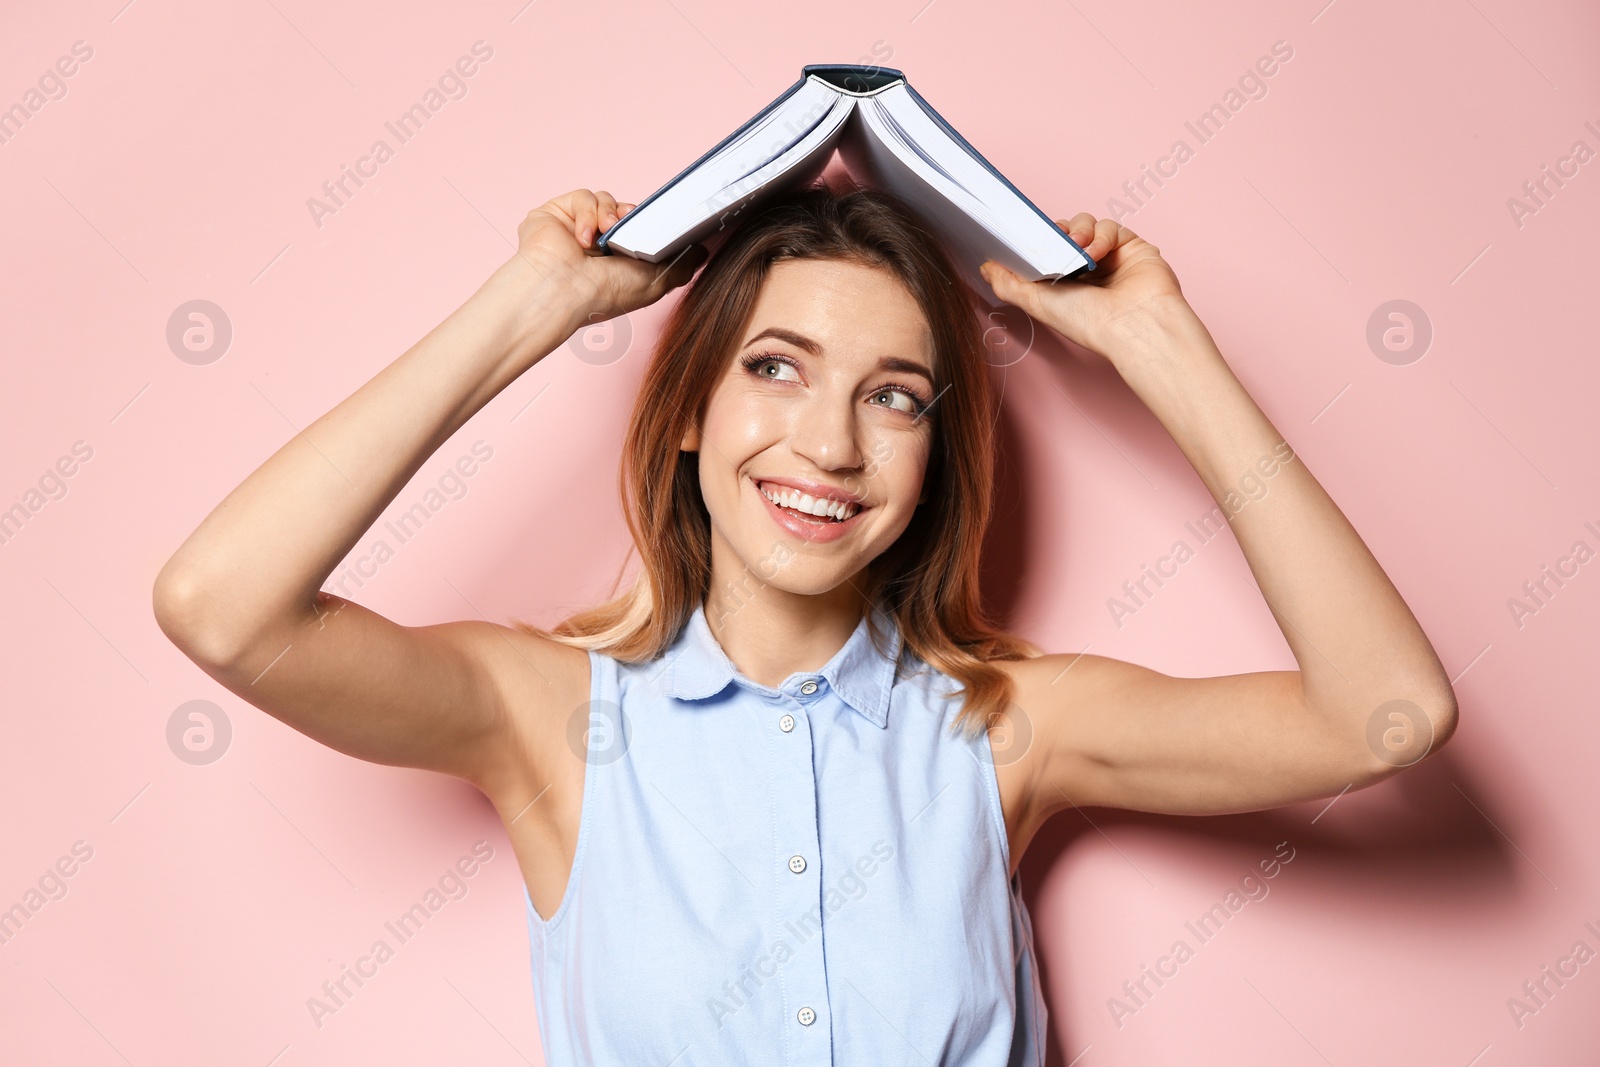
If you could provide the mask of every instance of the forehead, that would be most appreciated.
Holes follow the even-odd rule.
[[[864,358],[889,353],[916,354],[932,360],[933,340],[924,314],[905,284],[889,270],[851,261],[828,259],[779,260],[771,266],[741,342],[769,326],[783,326],[818,341],[826,352],[859,352]]]

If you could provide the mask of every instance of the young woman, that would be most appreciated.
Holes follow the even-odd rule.
[[[1176,440],[1227,517],[1301,669],[1183,679],[1097,655],[1045,654],[987,621],[976,582],[991,496],[993,399],[975,307],[943,251],[889,194],[815,186],[750,210],[680,297],[653,352],[628,431],[621,474],[624,508],[641,564],[631,590],[550,630],[476,620],[405,628],[319,587],[428,457],[491,398],[587,324],[644,306],[689,281],[707,256],[699,247],[664,269],[595,250],[595,236],[630,208],[607,193],[576,190],[533,210],[519,227],[519,248],[467,302],[405,354],[271,457],[214,510],[164,567],[153,592],[159,625],[188,656],[237,695],[322,743],[363,760],[438,770],[473,782],[497,807],[525,878],[537,1011],[551,1063],[1042,1064],[1046,1013],[1016,867],[1035,832],[1057,810],[1091,804],[1184,815],[1241,812],[1333,795],[1383,779],[1442,745],[1456,724],[1452,688],[1425,634],[1355,531],[1234,377],[1156,249],[1116,222],[1082,214],[1060,224],[1099,264],[1089,281],[1030,283],[991,263],[983,275],[999,297],[1111,362]]]

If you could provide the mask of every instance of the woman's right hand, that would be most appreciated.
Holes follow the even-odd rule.
[[[708,256],[705,247],[696,244],[668,263],[652,264],[619,253],[607,254],[596,247],[597,236],[637,205],[617,202],[609,192],[578,189],[562,195],[529,212],[518,228],[519,245],[517,255],[543,279],[569,291],[576,302],[573,320],[580,324],[603,321],[655,302],[671,290],[686,283]]]

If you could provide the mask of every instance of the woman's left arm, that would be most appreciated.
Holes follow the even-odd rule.
[[[1106,357],[1171,435],[1221,508],[1300,669],[1190,680],[1101,657],[1045,656],[1019,671],[1018,704],[1033,721],[1036,745],[1032,783],[1051,810],[1072,802],[1191,814],[1255,810],[1376,782],[1438,748],[1454,730],[1458,710],[1448,675],[1415,617],[1348,520],[1233,374],[1204,325],[1182,296],[1175,276],[1156,248],[1119,224],[1084,213],[1061,225],[1098,264],[1091,281],[1026,282],[1004,268],[985,263],[984,275],[997,294],[1078,344]]]

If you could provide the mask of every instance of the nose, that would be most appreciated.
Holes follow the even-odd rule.
[[[848,395],[832,396],[819,391],[809,402],[796,408],[794,424],[790,427],[791,449],[799,456],[809,460],[822,470],[853,470],[861,465],[863,453],[858,438],[860,427],[854,400]]]

